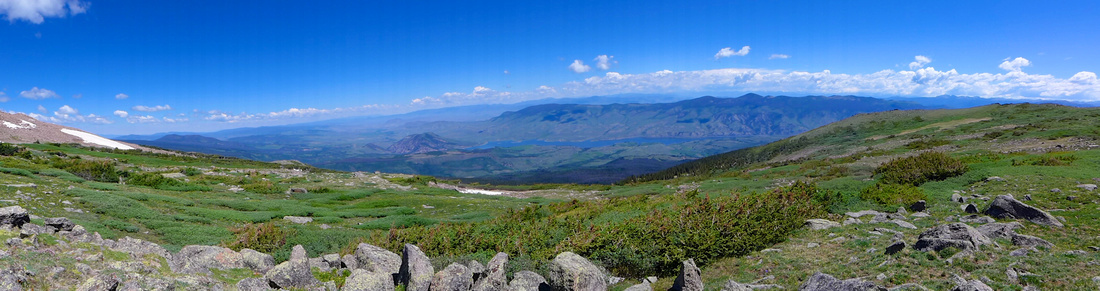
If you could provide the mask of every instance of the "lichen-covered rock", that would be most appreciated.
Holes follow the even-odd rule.
[[[538,274],[530,271],[521,271],[514,274],[512,279],[509,284],[510,290],[517,291],[539,291],[541,286],[549,287],[545,278]]]
[[[702,291],[704,287],[701,276],[701,271],[695,264],[693,259],[689,259],[682,262],[682,267],[680,272],[674,282],[674,284],[670,290],[681,291]]]
[[[808,219],[804,224],[813,230],[822,230],[841,226],[841,224],[836,222],[824,219]]]
[[[459,263],[453,263],[434,275],[429,288],[433,291],[469,291],[473,283],[472,280],[473,277],[471,272],[466,266]]]
[[[872,282],[856,278],[844,280],[840,280],[830,275],[819,272],[816,272],[801,285],[799,290],[808,291],[847,291],[880,290],[885,291],[887,289]]]
[[[193,274],[202,273],[206,274],[210,273],[210,269],[215,269],[224,270],[236,268],[247,268],[241,254],[230,249],[222,247],[214,246],[189,245],[182,248],[173,258],[170,262],[171,269],[176,272],[182,273]]]
[[[52,228],[56,231],[71,231],[75,225],[75,224],[68,219],[64,217],[58,217],[54,218],[45,218],[45,225]]]
[[[277,265],[266,273],[264,277],[272,283],[274,287],[285,289],[292,288],[306,288],[320,284],[320,281],[315,278],[311,272],[307,260],[289,260]]]
[[[10,225],[16,227],[20,227],[24,224],[30,222],[30,217],[28,212],[23,208],[19,206],[11,206],[7,207],[0,208],[0,225]]]
[[[547,281],[552,290],[559,291],[563,291],[572,290],[576,291],[607,290],[607,278],[599,268],[586,259],[572,252],[563,252],[555,257],[550,266]]]
[[[239,252],[242,258],[244,266],[258,273],[265,273],[275,266],[273,256],[250,249],[245,248]]]
[[[362,269],[355,269],[346,280],[342,290],[345,291],[392,291],[396,288],[391,274],[382,272],[373,272]]]
[[[1010,195],[1000,195],[990,205],[984,213],[993,217],[1004,219],[1008,218],[1025,219],[1034,223],[1051,226],[1062,227],[1063,225],[1060,221],[1048,213],[1035,207],[1026,204],[1015,199]]]
[[[341,256],[338,254],[326,254],[321,257],[323,262],[327,264],[329,268],[337,269],[342,267]]]
[[[358,268],[374,272],[380,272],[390,274],[399,273],[402,262],[401,256],[382,248],[361,242],[357,247],[355,253]]]
[[[288,260],[295,261],[307,261],[309,258],[303,246],[300,245],[296,245],[292,247],[292,249],[291,254]]]
[[[966,250],[974,249],[975,247],[993,243],[991,239],[972,227],[962,223],[952,223],[938,226],[929,229],[925,231],[918,237],[918,241],[913,245],[914,249],[922,251],[938,251],[948,247],[953,247]]]
[[[132,238],[127,236],[111,244],[111,248],[114,250],[128,253],[136,257],[141,257],[147,254],[153,254],[158,255],[172,261],[173,256],[163,247],[155,243],[139,239]],[[98,233],[95,233],[90,240],[95,241],[105,241],[100,237]],[[78,227],[73,227],[76,232]],[[83,228],[79,227],[79,228],[82,232]]]
[[[721,291],[752,291],[753,289],[752,287],[746,284],[743,284],[731,279],[732,280],[728,280],[726,284],[722,287]]]
[[[357,258],[353,255],[351,254],[347,254],[349,255],[344,255],[341,259],[342,267],[347,269],[350,270],[354,270],[359,268],[358,262]]]
[[[965,282],[961,284],[956,285],[951,291],[993,291],[993,289],[979,280],[971,280]]]
[[[269,290],[276,290],[271,288],[268,280],[264,278],[246,278],[238,282],[236,286],[238,290],[247,290],[251,291],[254,290],[258,291]]]
[[[643,282],[631,286],[625,289],[624,291],[652,291],[653,289],[651,285],[648,281],[643,281]]]
[[[476,260],[472,260],[467,263],[467,268],[471,271],[475,284],[480,280],[486,277],[486,267]]]
[[[119,285],[118,279],[110,275],[105,274],[101,274],[87,279],[80,285],[75,289],[78,291],[112,291],[117,289]]]
[[[417,246],[410,244],[405,244],[403,251],[399,273],[400,283],[406,286],[406,291],[428,291],[434,273],[434,269],[431,264],[429,259]]]
[[[20,238],[28,238],[38,234],[43,234],[50,233],[50,229],[44,226],[40,226],[35,224],[28,223],[21,226],[20,233]]]
[[[499,251],[488,263],[484,270],[485,277],[475,283],[472,290],[477,291],[502,291],[507,289],[508,285],[506,274],[506,266],[509,258],[507,254]]]

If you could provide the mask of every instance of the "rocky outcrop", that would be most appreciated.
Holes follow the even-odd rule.
[[[434,274],[434,270],[428,258],[417,246],[410,244],[405,244],[403,251],[398,277],[400,283],[406,286],[406,291],[428,291]]]
[[[872,282],[856,278],[844,280],[840,280],[830,275],[818,272],[809,277],[800,287],[799,290],[808,291],[847,291],[880,290],[885,291],[887,289]]]
[[[514,274],[512,279],[509,284],[510,290],[517,291],[537,291],[549,288],[549,286],[545,278],[538,274],[530,271],[521,271]]]
[[[464,291],[471,290],[473,276],[469,269],[466,266],[459,263],[452,263],[434,276],[431,282],[430,287],[432,291]]]
[[[676,278],[672,287],[670,290],[681,291],[702,291],[704,287],[701,276],[701,271],[695,264],[693,259],[689,259],[682,262],[682,266],[681,271]]]
[[[1026,204],[1015,199],[1010,195],[1002,195],[995,198],[986,211],[985,209],[984,213],[995,218],[1008,219],[1008,218],[1025,219],[1034,223],[1051,226],[1062,227],[1063,225],[1060,221],[1048,213],[1044,211]]]
[[[488,263],[485,267],[484,274],[485,277],[477,281],[474,285],[472,290],[477,291],[500,291],[507,290],[508,286],[508,283],[506,275],[506,267],[508,260],[508,254],[501,252],[495,255]]]
[[[78,291],[100,291],[115,290],[118,288],[120,281],[115,277],[110,275],[104,274],[100,274],[102,275],[95,276],[86,280],[80,285],[75,289]]]
[[[841,224],[836,222],[824,219],[810,219],[805,222],[806,226],[813,230],[822,230],[841,226]]]
[[[11,206],[7,207],[0,208],[0,226],[9,225],[13,227],[20,227],[24,224],[30,222],[30,218],[29,214],[26,210],[19,206]]]
[[[274,258],[270,255],[266,254],[250,249],[245,248],[239,252],[241,256],[244,266],[258,273],[265,273],[274,267]]]
[[[969,280],[957,285],[950,290],[954,291],[993,291],[993,289],[979,280]]]
[[[269,290],[276,290],[271,288],[267,279],[263,278],[247,278],[239,281],[236,285],[238,290],[254,290],[258,291]]]
[[[355,269],[346,280],[342,290],[345,291],[391,291],[395,289],[394,282],[392,278],[392,274],[381,272],[374,272],[363,269]]]
[[[296,245],[293,249],[289,260],[279,264],[267,272],[264,276],[270,282],[272,287],[287,289],[290,288],[306,288],[320,284],[320,282],[313,275],[310,270],[308,259],[304,250],[300,245]]]
[[[926,230],[918,237],[918,241],[913,246],[913,248],[920,251],[938,251],[948,247],[954,247],[963,250],[971,250],[979,246],[993,243],[991,239],[972,227],[962,223],[952,223],[939,226]]]
[[[584,291],[607,290],[607,278],[599,268],[586,259],[572,252],[563,252],[555,257],[550,264],[549,272],[547,280],[550,287],[555,291]]]
[[[243,256],[239,253],[227,248],[215,246],[209,246],[189,245],[184,247],[174,256],[170,263],[171,269],[176,272],[192,274],[199,273],[210,273],[210,269],[215,269],[224,270],[236,268],[246,268]]]
[[[373,272],[377,272],[389,274],[395,274],[400,271],[402,260],[401,256],[382,248],[361,242],[357,247],[355,253],[358,268]]]
[[[75,224],[68,219],[64,217],[58,217],[56,218],[46,218],[44,221],[46,226],[52,228],[55,232],[64,231],[72,231]]]

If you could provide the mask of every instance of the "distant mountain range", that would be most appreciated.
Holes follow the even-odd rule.
[[[347,118],[305,124],[229,130],[207,134],[167,134],[152,140],[129,139],[129,142],[171,149],[209,153],[261,160],[297,160],[317,166],[341,170],[398,172],[502,183],[513,182],[576,182],[595,183],[612,182],[628,176],[659,170],[686,161],[739,148],[761,144],[803,132],[856,114],[889,110],[927,108],[916,103],[854,96],[818,96],[796,97],[748,94],[737,98],[704,97],[668,103],[558,104],[539,104],[502,112],[491,118],[472,120],[470,114],[451,113],[454,109],[412,113],[387,118],[379,117]],[[465,108],[474,115],[503,109],[499,107]]]

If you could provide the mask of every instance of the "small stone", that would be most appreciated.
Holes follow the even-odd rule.
[[[810,229],[815,230],[822,230],[840,226],[842,225],[839,223],[824,219],[808,219],[805,223]]]
[[[1088,254],[1087,253],[1087,252],[1083,250],[1069,250],[1071,251],[1067,251],[1063,254],[1068,255],[1079,256]]]
[[[986,179],[986,181],[1004,182],[1007,180],[998,176],[991,176]]]
[[[1033,200],[1030,194],[1025,194],[1023,197],[1024,200],[1027,201],[1031,201]]]
[[[1032,248],[1020,248],[1009,253],[1010,256],[1018,257],[1022,257],[1026,256],[1030,252]]]
[[[978,213],[978,210],[976,205],[972,204],[964,204],[966,205],[962,205],[961,208],[965,213],[969,213],[974,214]]]
[[[914,212],[921,212],[925,210],[926,208],[926,201],[924,200],[919,200],[909,206],[909,209]]]
[[[292,222],[292,223],[303,224],[309,223],[313,221],[313,218],[309,217],[289,216],[284,216],[283,219]]]
[[[906,243],[903,241],[897,240],[899,241],[894,241],[891,245],[886,248],[885,253],[887,255],[892,255],[897,253],[904,249],[906,247]]]
[[[1058,193],[1063,192],[1058,188],[1054,188],[1049,191],[1053,193]]]
[[[1095,184],[1081,184],[1076,186],[1079,188],[1081,188],[1088,191],[1092,191],[1097,189],[1097,185]]]
[[[807,248],[815,248],[819,246],[819,244],[817,243],[812,242],[807,244]]]
[[[911,223],[904,221],[896,219],[889,221],[901,227],[909,229],[917,229],[917,227]]]
[[[881,281],[882,281],[888,278],[887,277],[884,273],[880,273],[876,276],[876,280]]]

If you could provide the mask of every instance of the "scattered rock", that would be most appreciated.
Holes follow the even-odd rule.
[[[288,193],[308,193],[308,190],[303,188],[289,188],[288,191]]]
[[[393,279],[392,274],[383,272],[374,272],[363,269],[355,269],[346,280],[342,290],[347,291],[391,291],[395,289],[395,285]]]
[[[904,249],[906,247],[906,243],[904,241],[898,240],[899,241],[895,241],[890,245],[886,248],[885,253],[887,255],[892,255],[897,253]]]
[[[731,279],[725,283],[720,291],[751,291],[754,289],[750,285],[737,282]]]
[[[830,275],[818,272],[809,277],[800,287],[799,290],[806,291],[825,291],[848,290],[887,290],[886,288],[877,285],[873,282],[855,278],[844,280],[840,280]]]
[[[972,223],[977,223],[984,224],[996,222],[993,218],[987,216],[983,216],[975,214],[971,215],[963,216],[959,218],[959,222]]]
[[[889,221],[890,222],[895,224],[901,227],[909,229],[918,229],[916,226],[911,223],[904,221],[896,219]]]
[[[182,248],[173,258],[170,262],[171,269],[176,272],[192,274],[201,273],[209,274],[211,269],[215,269],[224,270],[236,268],[245,268],[246,266],[241,254],[224,247],[212,246],[189,245]]]
[[[820,244],[813,242],[809,243],[808,243],[806,247],[809,248],[815,248],[819,246],[820,246]]]
[[[930,215],[928,213],[924,212],[916,212],[910,215],[912,217],[916,217],[921,218],[930,217]]]
[[[1063,192],[1058,188],[1054,188],[1049,191],[1053,193],[1058,193]]]
[[[1028,235],[1016,234],[1011,236],[1011,240],[1014,245],[1024,247],[1043,247],[1048,249],[1054,247],[1053,243],[1040,238]]]
[[[389,274],[399,273],[402,262],[401,256],[382,248],[361,242],[357,247],[355,253],[358,268],[373,272],[379,272]]]
[[[579,291],[584,291],[607,290],[606,277],[599,268],[586,259],[572,252],[564,252],[557,255],[550,264],[548,276],[548,285],[555,291],[564,291],[568,290]]]
[[[974,214],[978,213],[977,206],[973,204],[965,204],[967,205],[962,205],[961,208],[965,213],[969,213]]]
[[[951,290],[954,291],[993,291],[993,289],[984,283],[978,280],[971,280],[957,285]]]
[[[1010,195],[1001,195],[996,198],[984,213],[996,218],[1010,218],[1025,219],[1033,222],[1039,224],[1051,226],[1062,227],[1062,223],[1048,213],[1039,209],[1023,203],[1015,199]]]
[[[401,263],[398,277],[400,278],[399,283],[405,285],[407,291],[428,291],[434,274],[434,270],[428,258],[417,246],[410,244],[405,244],[403,251]]]
[[[303,224],[309,223],[313,221],[313,218],[309,217],[289,216],[284,216],[283,219],[292,222],[292,223]]]
[[[626,291],[652,291],[653,289],[650,283],[646,282],[647,281],[642,281],[641,283],[633,285],[623,290]],[[738,290],[743,290],[741,289],[735,289]],[[727,289],[722,289],[725,290]]]
[[[909,206],[909,209],[914,212],[921,212],[925,210],[926,210],[926,201],[924,200],[919,200]]]
[[[1097,189],[1097,185],[1095,184],[1081,184],[1076,186],[1077,187],[1088,191],[1092,191]]]
[[[860,224],[862,223],[862,221],[856,218],[848,217],[843,221],[843,225]]]
[[[271,288],[267,279],[263,278],[247,278],[239,281],[236,286],[238,290],[258,290],[256,291],[265,290],[276,290]]]
[[[1028,253],[1034,249],[1032,248],[1020,248],[1009,253],[1010,256],[1019,257],[1027,256]]]
[[[965,198],[957,193],[953,193],[951,197],[951,201],[959,203],[963,203],[965,202]]]
[[[936,226],[925,231],[918,237],[918,241],[913,245],[914,249],[921,251],[938,251],[948,247],[955,247],[964,250],[970,250],[979,246],[993,243],[991,239],[972,227],[962,223],[953,223]]]
[[[514,274],[512,279],[509,284],[510,290],[517,291],[539,291],[540,289],[548,289],[549,287],[545,278],[538,274],[530,271],[521,271]],[[543,285],[543,288],[539,287]]]
[[[72,231],[75,224],[68,219],[64,217],[59,217],[55,218],[45,218],[45,225],[52,228],[56,231]]]
[[[669,290],[682,291],[702,291],[704,287],[701,276],[701,271],[695,264],[692,258],[682,262],[682,269],[675,281],[673,287]]]
[[[472,290],[477,291],[503,291],[508,289],[508,283],[506,273],[506,266],[509,258],[507,254],[502,252],[499,252],[489,261],[484,271],[485,277],[475,283]],[[432,289],[435,290],[434,283]]]
[[[464,291],[471,290],[473,276],[469,269],[466,266],[459,263],[452,263],[434,276],[430,284],[431,290],[434,291]]]
[[[113,276],[106,274],[103,274],[89,278],[76,288],[77,291],[101,291],[116,290],[120,283],[118,279]]]
[[[320,281],[313,277],[307,259],[296,258],[293,254],[290,260],[280,263],[267,272],[264,276],[271,283],[273,288],[280,288],[284,289],[295,288],[307,288],[320,284]]]
[[[808,219],[805,223],[810,229],[815,230],[822,230],[841,226],[841,224],[836,222],[824,219]]]
[[[1069,250],[1071,251],[1067,251],[1063,254],[1068,255],[1078,256],[1087,255],[1087,252],[1083,250]]]
[[[1031,201],[1033,200],[1030,194],[1025,194],[1023,198],[1024,198],[1025,201]]]
[[[270,270],[275,266],[273,256],[250,249],[245,248],[240,251],[243,264],[248,268],[258,273],[265,273]]]
[[[987,178],[986,177],[986,181],[993,181],[1000,182],[1004,182],[1007,180],[998,176],[992,176]]]
[[[0,208],[0,226],[5,225],[10,225],[16,227],[20,227],[24,224],[30,222],[30,216],[26,210],[19,206],[11,206],[7,207]]]
[[[861,210],[863,211],[853,212],[847,212],[846,215],[853,218],[859,218],[863,216],[869,215],[873,215],[872,216],[881,214],[883,213],[873,210]]]

